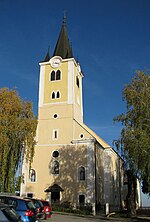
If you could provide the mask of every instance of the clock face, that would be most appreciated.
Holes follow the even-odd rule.
[[[61,59],[59,58],[52,58],[52,60],[50,62],[52,67],[55,68],[59,67],[61,64]]]

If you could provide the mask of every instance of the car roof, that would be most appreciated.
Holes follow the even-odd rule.
[[[22,197],[13,195],[5,194],[0,194],[0,197],[11,197],[19,199],[23,198]]]
[[[2,194],[2,196],[0,193],[0,197],[3,197],[15,199],[23,201],[31,201],[31,199],[26,199],[22,197],[13,195],[6,195]]]
[[[50,204],[50,202],[46,200],[41,200],[41,202],[47,204],[45,203]]]

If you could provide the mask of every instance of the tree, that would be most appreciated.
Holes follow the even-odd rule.
[[[128,192],[129,203],[128,209],[130,212],[130,216],[134,216],[132,215],[135,214],[135,210],[133,210],[133,206],[135,207],[135,205],[131,206],[133,201],[135,203],[135,197],[134,191],[136,185],[135,178],[139,177],[140,179],[144,181],[144,184],[150,184],[150,76],[145,72],[141,71],[137,71],[137,72],[133,79],[131,83],[125,86],[123,92],[123,101],[126,101],[126,113],[122,113],[122,114],[114,118],[114,122],[121,122],[123,126],[120,137],[116,143],[118,150],[119,148],[124,159],[126,164],[126,168],[130,179],[129,183],[131,187],[129,188],[130,193]],[[145,192],[149,193],[150,189],[146,188]],[[130,189],[132,186],[134,189]]]
[[[33,113],[32,108],[32,103],[24,100],[20,98],[16,90],[10,90],[7,88],[1,88],[0,91],[0,192],[14,192],[15,188],[15,178],[16,172],[20,163],[25,156],[27,161],[31,164],[34,154],[35,137],[37,122],[36,118]]]

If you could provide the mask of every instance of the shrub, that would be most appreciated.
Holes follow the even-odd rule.
[[[87,204],[82,206],[78,206],[77,209],[74,209],[70,203],[71,202],[66,201],[64,202],[60,203],[62,204],[58,203],[55,203],[52,205],[53,211],[57,211],[62,212],[71,213],[83,215],[88,215],[92,214],[92,206],[91,204]]]
[[[92,205],[88,203],[85,205],[81,205],[76,208],[79,209],[83,214],[87,215],[92,214]]]

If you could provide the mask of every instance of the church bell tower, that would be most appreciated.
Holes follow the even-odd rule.
[[[47,54],[44,61],[40,63],[40,72],[39,93],[38,116],[38,127],[37,140],[39,144],[59,144],[70,143],[74,138],[74,122],[76,121],[82,124],[83,122],[83,113],[82,90],[82,77],[83,77],[79,63],[74,58],[70,42],[69,41],[66,26],[66,17],[64,16],[62,25],[58,40],[52,57],[50,58],[49,51]]]

